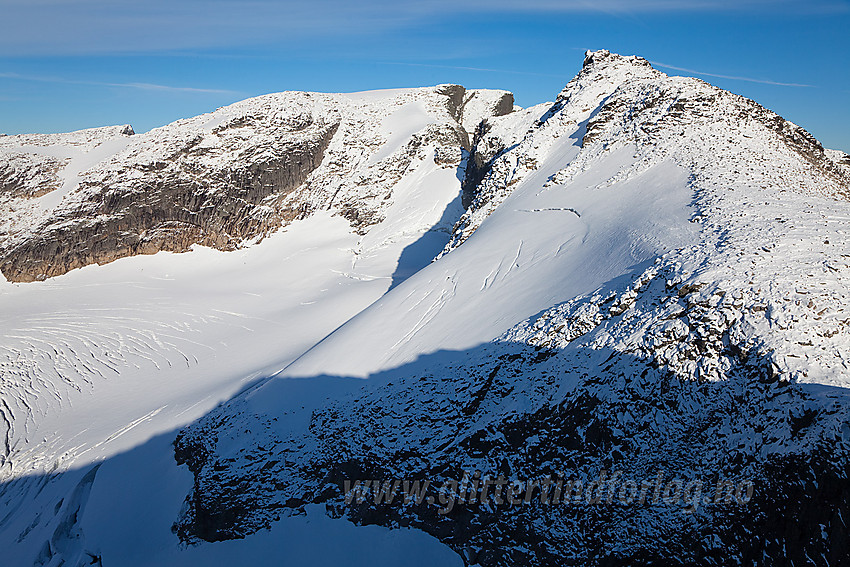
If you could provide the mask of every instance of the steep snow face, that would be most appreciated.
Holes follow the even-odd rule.
[[[230,402],[182,432],[176,445],[178,459],[192,469],[196,482],[176,529],[186,541],[239,538],[315,502],[356,522],[421,527],[482,566],[556,562],[566,557],[580,564],[631,564],[674,559],[686,564],[714,557],[718,565],[780,557],[802,563],[810,556],[837,564],[850,550],[841,519],[850,509],[844,490],[850,445],[847,353],[850,348],[850,206],[843,158],[823,149],[808,133],[756,104],[695,79],[667,77],[639,58],[588,52],[584,68],[552,105],[488,120],[473,139],[483,180],[441,257],[386,294],[272,379]],[[707,507],[689,516],[677,504],[647,508],[534,507],[506,510],[470,505],[444,517],[432,507],[346,505],[341,488],[344,479],[460,479],[464,470],[527,480],[556,473],[587,482],[618,468],[636,483],[657,474],[709,483],[719,477],[751,479],[760,487],[750,508]],[[793,507],[801,521],[791,529],[781,517]],[[362,386],[349,377],[369,377]]]
[[[547,159],[547,155],[566,135],[577,149],[581,149],[588,119],[599,110],[600,104],[622,84],[628,81],[665,77],[641,58],[613,55],[606,51],[587,52],[582,70],[562,91],[554,104],[543,104],[503,118],[489,120],[476,142],[476,152],[482,155],[481,162],[486,164],[487,173],[477,188],[475,200],[457,228],[452,242],[447,250],[455,248],[473,233],[481,223],[510,193],[519,181],[536,170]]]
[[[547,156],[549,162],[517,186],[511,196],[487,220],[476,235],[459,248],[420,271],[319,344],[285,371],[286,376],[339,375],[362,376],[414,360],[417,356],[443,348],[466,349],[495,338],[512,325],[552,305],[586,292],[671,248],[686,245],[695,233],[695,226],[688,222],[690,194],[687,190],[687,174],[673,163],[664,163],[606,192],[594,188],[632,160],[630,151],[610,155],[595,169],[566,187],[543,188],[547,180],[577,154],[576,139],[565,135]],[[334,353],[346,351],[344,359]]]

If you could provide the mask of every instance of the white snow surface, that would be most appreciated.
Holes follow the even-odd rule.
[[[348,323],[284,371],[286,376],[310,376],[324,374],[361,377],[414,360],[417,356],[444,348],[467,349],[497,337],[513,325],[550,306],[591,291],[661,252],[687,244],[697,229],[688,221],[690,194],[686,186],[687,173],[667,161],[609,191],[595,188],[632,160],[629,148],[608,156],[601,164],[566,187],[543,187],[545,181],[578,154],[577,139],[564,135],[544,158],[545,166],[523,180],[465,244],[414,275]],[[346,352],[344,359],[334,353]]]

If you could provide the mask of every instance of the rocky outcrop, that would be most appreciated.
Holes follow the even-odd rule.
[[[32,198],[41,196],[59,188],[62,183],[58,173],[66,164],[66,160],[50,156],[13,153],[0,162],[0,198]]]
[[[485,143],[485,136],[491,130],[492,126],[489,120],[482,120],[478,117],[484,115],[493,118],[505,116],[514,111],[514,99],[512,94],[508,92],[488,91],[469,91],[459,111],[459,119],[470,136],[469,154],[462,183],[464,210],[470,206],[475,197],[478,186],[488,172],[493,158],[504,149],[504,140],[497,137],[489,137]]]
[[[309,504],[323,504],[330,514],[356,523],[422,529],[455,549],[468,563],[488,566],[565,564],[607,566],[646,564],[719,565],[756,562],[771,565],[806,565],[806,556],[825,558],[817,564],[840,565],[841,552],[849,543],[842,519],[848,514],[848,444],[831,427],[847,419],[850,407],[842,396],[823,406],[816,393],[782,383],[756,359],[729,351],[732,379],[723,383],[680,381],[662,367],[611,351],[554,350],[505,345],[461,354],[452,364],[412,365],[371,380],[382,383],[313,412],[307,434],[276,438],[277,424],[242,414],[238,403],[184,432],[176,441],[176,457],[195,474],[195,486],[174,529],[185,542],[216,541],[244,537]],[[528,502],[507,503],[506,491],[497,498],[491,488],[488,505],[478,500],[439,505],[439,489],[476,472],[493,481],[500,477],[514,481],[577,481],[582,488],[569,498],[553,486],[533,491]],[[346,498],[345,481],[376,479],[382,487],[395,481],[430,481],[432,502],[407,503],[401,486],[391,503],[376,501],[377,487],[361,503]],[[645,503],[621,501],[620,493],[644,482],[650,483]],[[234,429],[250,428],[262,442],[245,446],[235,442]],[[679,487],[675,499],[652,497],[667,486]],[[548,395],[571,381],[575,386],[565,396]],[[762,439],[757,448],[749,447],[747,439]],[[587,490],[598,481],[598,495]],[[505,413],[504,407],[524,408]]]
[[[269,232],[297,216],[298,211],[279,210],[274,206],[304,182],[319,165],[338,125],[303,124],[288,136],[284,136],[272,147],[253,155],[243,154],[240,161],[220,167],[204,167],[197,161],[206,151],[199,136],[177,152],[162,159],[110,171],[97,179],[84,181],[79,189],[89,195],[70,210],[63,210],[35,235],[8,249],[4,255],[0,269],[8,280],[31,281],[55,276],[92,263],[103,264],[124,256],[155,253],[162,250],[183,252],[196,243],[228,251],[234,249],[240,241]],[[226,128],[241,127],[230,123]]]

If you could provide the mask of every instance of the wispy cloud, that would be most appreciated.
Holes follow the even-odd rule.
[[[564,75],[558,74],[540,73],[510,69],[498,69],[477,67],[440,64],[432,64],[408,62],[402,62],[384,61],[379,64],[418,67],[448,69],[506,74],[562,78]]]
[[[234,95],[245,94],[240,92],[226,89],[216,89],[178,86],[172,86],[148,83],[101,83],[106,86],[138,89],[145,90],[172,92],[196,93],[213,94],[223,94]]]
[[[790,87],[817,88],[813,85],[798,83],[782,82],[770,80],[739,76],[711,73],[666,64],[654,61],[650,61],[652,65],[663,68],[692,74],[702,76],[732,80],[742,81],[761,84]]]
[[[130,83],[93,81],[72,79],[57,77],[27,75],[14,73],[0,72],[0,79],[7,79],[36,82],[92,86],[112,87],[153,91],[181,93],[216,94],[221,94],[234,95],[243,94],[233,90],[164,85],[149,83],[132,82]]]

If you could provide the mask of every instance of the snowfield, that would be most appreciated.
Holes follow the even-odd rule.
[[[110,184],[138,178],[170,148],[202,148],[189,168],[204,183],[204,172],[276,149],[275,119],[309,116],[293,135],[300,138],[334,124],[319,165],[291,193],[270,195],[246,208],[257,229],[232,246],[205,246],[197,240],[183,253],[126,250],[40,282],[0,281],[0,539],[9,565],[226,565],[306,562],[315,565],[477,565],[544,564],[557,560],[628,565],[649,559],[708,557],[718,565],[786,554],[795,560],[821,553],[820,564],[835,564],[847,539],[834,536],[847,503],[840,493],[850,451],[850,156],[824,149],[804,130],[750,101],[692,78],[668,77],[640,58],[588,51],[583,69],[553,102],[519,110],[503,91],[466,91],[456,86],[346,94],[284,93],[259,97],[137,136],[128,127],[0,138],[0,247],[11,254],[51,231],[63,239]],[[603,518],[570,509],[494,513],[467,508],[459,517],[439,518],[410,509],[344,508],[336,482],[352,471],[401,479],[424,473],[440,479],[461,470],[505,471],[528,478],[545,471],[570,469],[588,479],[616,465],[646,475],[661,467],[687,478],[707,478],[721,470],[775,487],[773,499],[757,495],[752,513],[704,508],[690,517],[672,509],[613,511]],[[806,544],[774,522],[782,505],[799,503]],[[282,209],[303,213],[266,222]]]

